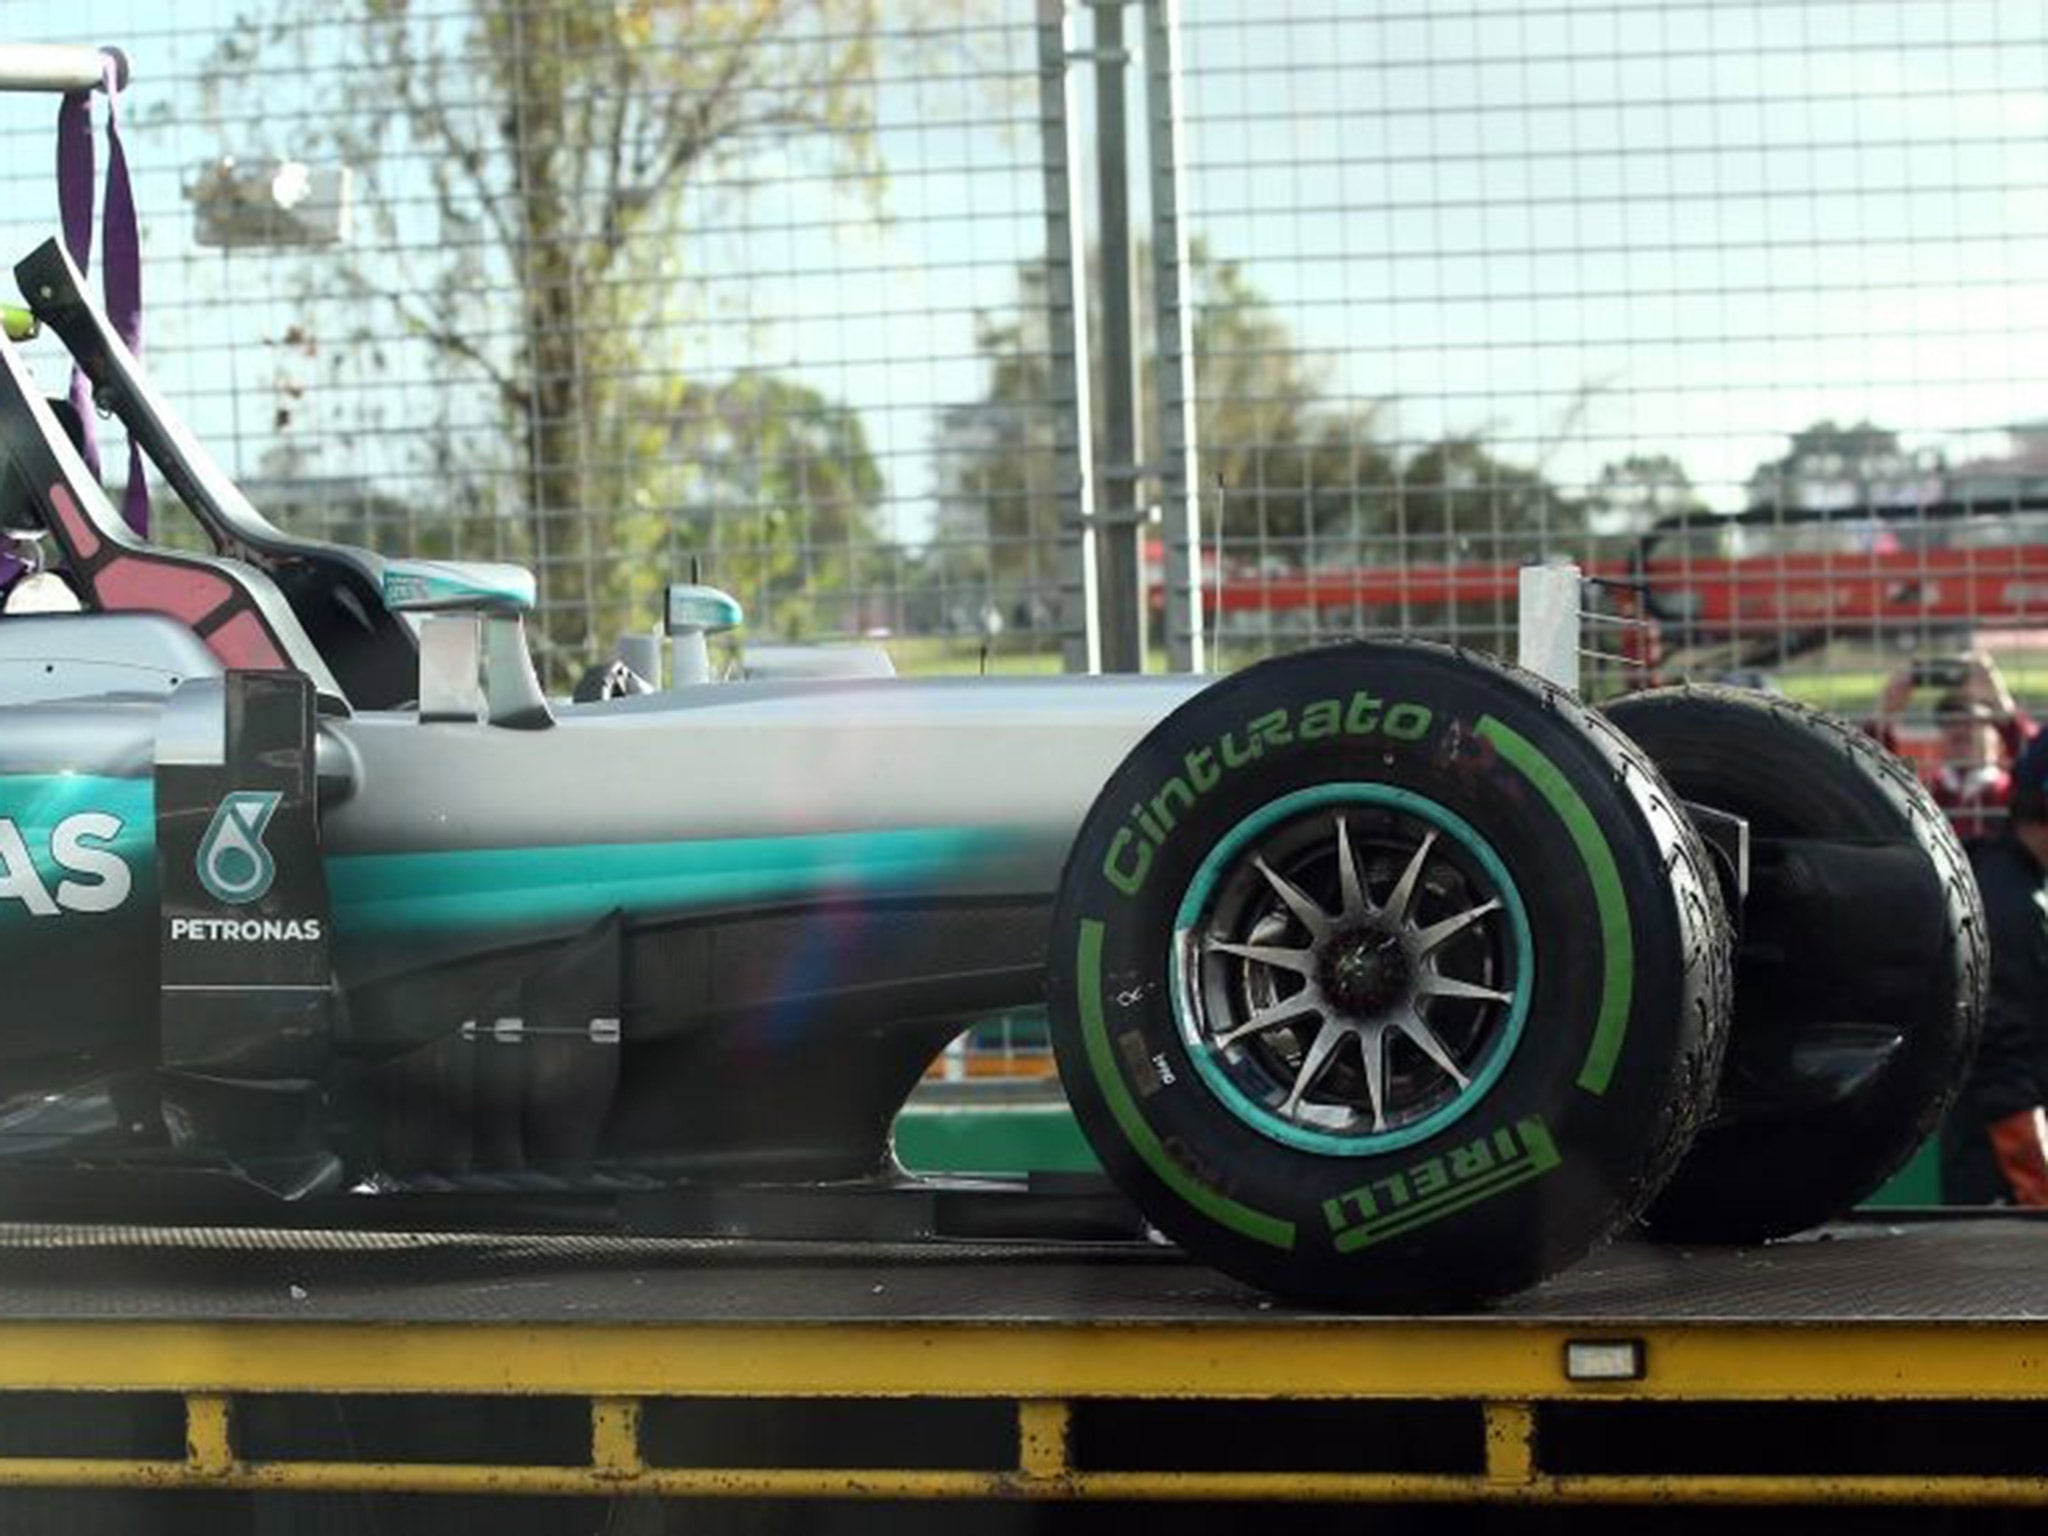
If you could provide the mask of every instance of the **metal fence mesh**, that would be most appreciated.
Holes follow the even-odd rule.
[[[1512,647],[1514,564],[1543,555],[1575,557],[1609,580],[1591,606],[1615,623],[1589,630],[1589,645],[1620,657],[1595,684],[1736,672],[1860,713],[1904,655],[1991,645],[2026,686],[2044,602],[2040,499],[2047,491],[2048,198],[2039,176],[2048,109],[2039,85],[2048,32],[2038,9],[1966,4],[1315,6],[1207,3],[1185,7],[1193,219],[1209,254],[1197,343],[1209,470],[1229,486],[1216,571],[1225,662],[1312,634],[1389,625],[1495,650]]]
[[[1905,659],[1988,645],[2025,698],[2048,589],[2048,202],[2048,20],[2037,8],[1968,3],[1607,4],[1490,0],[1464,6],[1187,0],[1179,12],[1206,594],[1225,666],[1307,639],[1390,627],[1507,651],[1520,561],[1567,555],[1599,575],[1594,685],[1739,671],[1858,714]],[[1075,503],[1057,271],[1050,269],[1039,11],[1024,2],[803,0],[724,8],[537,0],[149,5],[83,0],[67,8],[0,4],[6,36],[120,42],[138,62],[127,114],[144,218],[149,360],[202,436],[279,522],[383,547],[524,561],[542,574],[544,640],[557,681],[653,616],[659,586],[696,568],[743,599],[753,636],[886,636],[901,667],[1056,666],[1062,629],[1077,623],[1057,544]],[[0,237],[18,253],[54,229],[49,101],[0,97]],[[332,174],[350,173],[351,230],[339,244],[298,244]],[[307,165],[312,200],[277,222],[269,161]],[[1150,206],[1139,113],[1128,159],[1141,230]],[[1147,378],[1141,459],[1157,467],[1156,382]]]
[[[66,11],[8,5],[4,32],[23,39],[119,41],[138,65],[125,105],[145,231],[147,357],[194,427],[273,519],[294,528],[395,550],[515,560],[537,568],[544,604],[536,630],[559,680],[624,629],[654,624],[663,583],[697,572],[741,597],[754,637],[907,636],[909,665],[974,665],[1056,650],[1054,417],[1041,261],[1046,239],[1033,16],[823,0],[724,8],[598,5],[579,0],[434,0],[412,5],[149,6],[94,0]],[[0,97],[7,170],[1,233],[17,253],[55,230],[49,101]],[[275,161],[307,167],[314,206],[345,167],[350,205],[346,239],[305,245],[306,226],[269,207]]]

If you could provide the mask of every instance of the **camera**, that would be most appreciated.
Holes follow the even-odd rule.
[[[1966,659],[1954,657],[1917,659],[1912,663],[1911,680],[1915,687],[1956,688],[1968,681],[1971,670]]]

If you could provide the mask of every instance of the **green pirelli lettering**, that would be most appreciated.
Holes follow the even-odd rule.
[[[1510,1155],[1495,1157],[1485,1138],[1444,1158],[1431,1158],[1399,1174],[1380,1179],[1323,1204],[1331,1226],[1333,1247],[1340,1253],[1356,1252],[1425,1226],[1540,1177],[1560,1165],[1562,1158],[1542,1119],[1532,1117],[1493,1135],[1495,1147],[1505,1140],[1514,1148]]]
[[[1599,919],[1603,954],[1602,994],[1593,1037],[1577,1078],[1578,1086],[1596,1095],[1604,1094],[1610,1082],[1626,1034],[1633,989],[1633,941],[1631,920],[1614,857],[1584,800],[1552,762],[1521,735],[1490,715],[1479,721],[1476,733],[1492,744],[1499,756],[1531,782],[1564,824],[1588,871]]]
[[[1104,924],[1090,918],[1079,924],[1076,983],[1083,1038],[1090,1066],[1112,1114],[1130,1145],[1161,1180],[1189,1204],[1223,1225],[1251,1239],[1290,1252],[1295,1244],[1295,1224],[1243,1205],[1202,1182],[1173,1158],[1141,1115],[1117,1069],[1102,1010],[1101,964]]]

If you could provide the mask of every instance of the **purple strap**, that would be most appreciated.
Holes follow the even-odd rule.
[[[104,293],[111,324],[131,352],[139,359],[142,352],[142,292],[138,218],[128,163],[118,125],[119,79],[115,58],[103,56],[103,79],[108,105],[109,163],[102,218],[105,235]],[[142,452],[131,436],[123,510],[127,522],[139,535],[148,533],[150,506],[146,470]]]
[[[63,237],[69,256],[83,277],[90,272],[93,230],[92,194],[97,179],[93,135],[90,90],[65,94],[60,104],[57,128],[57,188]],[[100,468],[95,414],[85,373],[74,365],[70,380],[69,399],[81,425],[81,451],[87,466],[97,480]]]
[[[141,295],[139,229],[128,162],[118,128],[119,69],[113,56],[104,56],[102,87],[108,103],[108,170],[102,218],[105,230],[104,298],[111,325],[132,352],[141,355]],[[92,196],[96,179],[90,91],[66,94],[59,108],[57,173],[61,223],[66,247],[82,276],[89,274],[93,234]],[[131,440],[123,509],[126,520],[139,534],[148,532],[149,507],[146,473],[139,447]],[[83,371],[73,368],[69,398],[81,421],[85,460],[96,478],[99,472],[95,410]]]
[[[104,291],[110,323],[130,350],[141,356],[141,294],[139,228],[128,163],[118,126],[119,65],[114,55],[104,54],[101,88],[107,97],[109,164],[102,218],[106,229]],[[57,128],[57,173],[60,219],[65,246],[82,277],[89,273],[93,236],[92,194],[97,180],[92,126],[92,90],[67,93],[60,103]],[[95,479],[100,475],[95,409],[84,373],[74,366],[68,396],[80,422],[83,456]],[[131,439],[123,511],[129,526],[146,535],[149,517],[148,485],[141,450]],[[25,569],[21,562],[0,551],[0,595]]]
[[[96,178],[90,91],[67,93],[60,102],[57,126],[57,177],[60,218],[65,246],[82,275],[89,270],[93,227],[91,197]],[[99,468],[95,414],[85,376],[74,365],[68,396],[81,424],[81,451],[88,467],[97,479]],[[0,594],[4,594],[25,568],[21,562],[0,551]]]

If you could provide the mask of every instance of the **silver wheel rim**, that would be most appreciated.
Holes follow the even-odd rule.
[[[1289,796],[1223,841],[1191,885],[1176,937],[1174,1003],[1197,1068],[1232,1110],[1263,1133],[1320,1150],[1362,1154],[1419,1139],[1470,1109],[1492,1085],[1520,1033],[1530,985],[1529,938],[1519,896],[1496,855],[1468,824],[1419,796],[1379,786],[1351,786]]]

